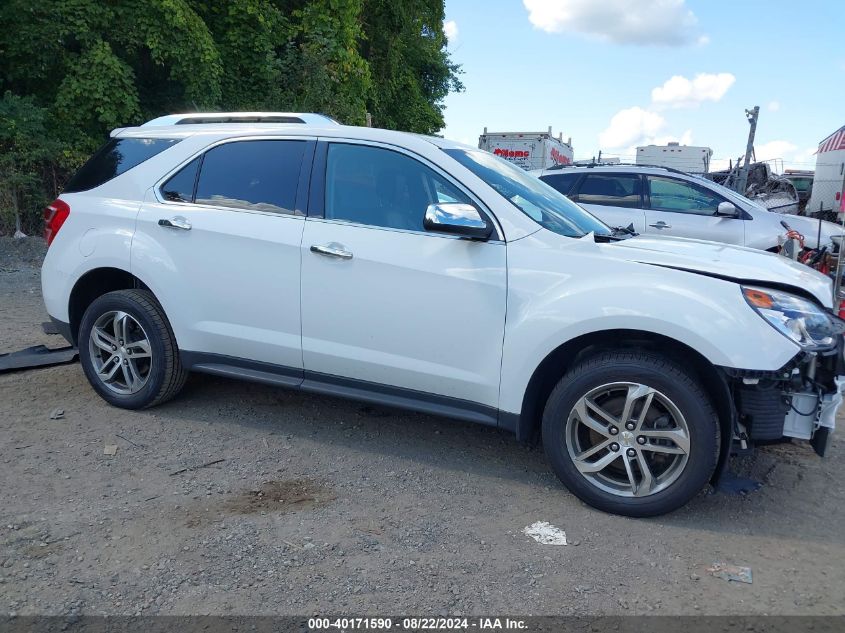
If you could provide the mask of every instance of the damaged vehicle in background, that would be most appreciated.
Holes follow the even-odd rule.
[[[598,217],[611,226],[628,227],[641,234],[702,239],[778,253],[790,230],[801,235],[801,248],[816,251],[836,252],[844,228],[833,223],[809,217],[776,213],[716,182],[670,168],[627,165],[599,165],[594,166],[549,168],[530,172]]]
[[[785,437],[807,439],[823,454],[841,398],[844,323],[832,313],[831,281],[813,270],[775,255],[703,241],[630,236],[605,224],[548,185],[492,154],[446,140],[378,129],[342,126],[316,114],[276,114],[265,123],[259,113],[240,123],[236,115],[175,115],[139,127],[117,130],[45,211],[48,250],[41,273],[46,310],[79,351],[82,369],[94,390],[113,406],[136,409],[158,405],[178,395],[190,370],[405,408],[496,426],[527,442],[540,436],[553,471],[575,496],[602,510],[632,516],[654,516],[683,506],[724,471],[732,448]]]

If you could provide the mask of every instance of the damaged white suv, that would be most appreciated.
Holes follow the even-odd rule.
[[[839,404],[843,360],[843,323],[832,312],[831,283],[819,273],[775,255],[708,242],[627,235],[612,229],[544,183],[488,153],[445,140],[390,131],[342,126],[317,114],[177,115],[115,132],[44,213],[49,250],[41,272],[46,309],[79,350],[83,370],[94,389],[114,406],[142,409],[176,396],[191,370],[407,408],[500,427],[527,441],[540,435],[553,470],[574,494],[599,509],[632,516],[658,515],[680,507],[723,471],[733,446],[790,437],[809,439],[822,454]]]

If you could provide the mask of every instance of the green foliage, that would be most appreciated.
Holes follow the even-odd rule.
[[[37,220],[30,214],[24,214],[20,210],[34,207],[39,208],[45,203],[41,179],[43,169],[53,159],[57,146],[48,133],[46,122],[47,112],[36,105],[31,97],[20,97],[7,91],[0,100],[0,184],[0,224],[20,230],[32,230]]]
[[[433,134],[443,126],[443,100],[450,91],[460,91],[459,69],[449,59],[443,32],[443,0],[4,0],[0,5],[0,86],[3,122],[0,168],[0,232],[9,231],[16,208],[32,231],[44,200],[57,194],[62,182],[103,141],[111,129],[135,124],[166,113],[211,110],[283,110],[324,112],[347,124],[363,124],[371,111],[376,126]]]

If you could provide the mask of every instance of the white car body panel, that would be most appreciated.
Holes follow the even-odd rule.
[[[132,272],[149,286],[167,312],[180,350],[203,351],[301,369],[300,294],[300,245],[305,217],[219,207],[161,202],[150,191],[139,213],[132,248]],[[158,220],[178,217],[186,219],[192,226],[190,232],[158,226]]]
[[[737,283],[644,263],[635,263],[639,248],[626,246],[642,238],[607,244],[597,244],[587,237],[578,240],[564,237],[543,230],[528,238],[508,245],[508,313],[502,368],[500,409],[515,413],[521,411],[523,394],[533,372],[550,351],[582,335],[611,330],[638,330],[668,337],[690,347],[718,366],[748,369],[778,369],[798,353],[799,347],[771,327],[759,328],[760,317],[750,308],[737,310],[738,302],[745,303]],[[643,259],[661,260],[660,254],[643,252]],[[759,254],[750,252],[746,259],[755,260]],[[661,240],[669,249],[671,240]]]
[[[477,243],[434,234],[387,229],[310,218],[306,223],[302,246],[302,340],[304,368],[308,371],[350,378],[472,401],[496,408],[498,402],[498,387],[507,293],[506,245],[495,242]],[[310,252],[310,246],[331,244],[354,254],[351,259],[338,259]]]

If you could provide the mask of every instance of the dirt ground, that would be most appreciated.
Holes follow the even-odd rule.
[[[154,410],[131,412],[109,407],[89,387],[78,364],[0,375],[0,613],[33,614],[492,614],[845,614],[845,447],[840,435],[823,461],[804,445],[779,445],[734,463],[735,468],[764,482],[762,490],[744,497],[704,493],[675,514],[648,520],[625,519],[591,510],[568,493],[551,473],[541,449],[528,449],[496,429],[206,376],[193,376],[179,398]],[[35,344],[64,345],[60,337],[43,335],[37,243],[21,248],[0,240],[0,354]],[[547,521],[566,532],[567,546],[541,545],[520,532],[535,521]],[[715,561],[752,568],[753,584],[730,583],[706,571]],[[64,418],[49,419],[56,407],[64,409]],[[104,455],[105,445],[117,445],[116,455]]]

